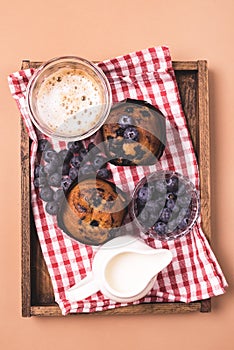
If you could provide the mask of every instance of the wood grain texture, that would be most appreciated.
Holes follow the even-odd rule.
[[[21,248],[22,254],[21,253],[22,259],[21,263],[22,267],[21,285],[22,291],[22,316],[29,316],[30,314],[31,289],[30,266],[30,256],[31,258],[30,249],[30,204],[29,195],[30,191],[29,164],[29,139],[26,132],[25,127],[21,120],[21,234],[22,244]]]
[[[208,99],[208,70],[206,61],[198,61],[198,111],[199,119],[198,123],[199,141],[198,149],[199,157],[200,182],[201,194],[201,209],[202,227],[204,232],[209,240],[211,240],[211,209],[210,186],[210,140],[209,135],[210,131],[209,122]]]
[[[186,71],[180,70],[175,70],[176,78],[179,89],[182,106],[185,113],[185,116],[190,133],[197,158],[198,158],[197,150],[199,145],[198,124],[198,119],[197,96],[197,71],[190,70]]]
[[[139,315],[158,314],[185,313],[197,311],[201,311],[201,306],[199,302],[196,302],[187,304],[181,303],[156,303],[133,305],[127,306],[108,310],[104,311],[91,313],[87,314],[72,314],[68,316],[74,316],[78,315],[80,316],[84,315],[85,317],[90,316],[98,316],[103,315],[107,316],[124,315]],[[57,306],[50,305],[46,306],[31,306],[31,315],[34,316],[55,316],[53,317],[61,316],[61,309]]]
[[[191,70],[195,70],[195,72],[198,68],[198,64],[197,61],[182,61],[184,62],[178,61],[173,61],[173,69],[178,70],[182,70],[186,71]],[[43,62],[34,61],[25,60],[22,62],[26,65],[27,69],[29,64],[31,68],[38,68],[41,64],[42,66]],[[25,69],[24,67],[23,69]]]
[[[32,282],[31,287],[31,305],[47,305],[54,304],[54,298],[53,289],[50,277],[48,271],[41,249],[36,231],[35,225],[33,221],[31,221],[31,238],[32,236],[31,245],[31,278]],[[33,218],[31,213],[32,220]]]
[[[173,68],[174,70],[187,71],[197,71],[198,67],[198,62],[196,61],[174,61],[172,62]]]
[[[30,238],[31,234],[30,229],[30,196],[29,198],[30,190],[30,164],[29,153],[30,155],[29,146],[29,138],[24,124],[21,118],[21,238],[22,242],[21,249],[21,272],[22,270],[21,279],[22,301],[22,317],[30,316],[31,298],[31,277],[30,260],[31,256],[30,252],[31,242]],[[25,69],[29,67],[29,64],[22,62],[21,69]]]
[[[209,111],[209,103],[208,80],[208,71],[207,62],[203,60],[204,61],[198,61],[198,113],[199,118],[197,130],[199,135],[198,139],[199,139],[198,151],[199,157],[200,186],[201,199],[201,212],[202,228],[208,240],[211,241],[211,203],[210,180],[210,141],[209,134],[210,136]],[[211,299],[201,301],[201,312],[211,312]]]
[[[28,136],[22,122],[21,129],[21,153],[22,175],[22,287],[22,316],[61,316],[61,312],[54,300],[53,289],[46,265],[41,250],[32,216],[30,217],[29,154],[29,148],[30,144]],[[173,67],[175,72],[184,112],[186,117],[188,126],[199,164],[201,180],[201,207],[202,223],[204,231],[209,240],[211,238],[210,221],[210,179],[209,132],[208,93],[208,84],[207,63],[203,61],[191,62],[173,62]],[[118,308],[111,310],[89,314],[84,314],[85,318],[91,315],[122,315],[170,313],[181,313],[195,311],[207,312],[211,311],[211,302],[209,298],[208,300],[200,301],[187,304],[181,303],[157,303],[143,304]],[[33,68],[38,68],[42,62],[31,62],[25,59],[22,63],[22,69]],[[83,314],[75,314],[81,318]]]

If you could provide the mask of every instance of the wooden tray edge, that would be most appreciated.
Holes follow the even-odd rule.
[[[205,151],[199,153],[200,156],[199,161],[200,182],[201,204],[201,209],[202,227],[205,234],[209,241],[211,241],[211,208],[210,185],[210,139],[206,136],[209,135],[209,110],[208,81],[208,72],[207,61],[198,61],[198,104],[199,126],[201,126],[198,131],[199,133],[199,149],[203,149]]]
[[[187,304],[178,302],[172,303],[155,303],[134,305],[126,306],[99,312],[74,314],[69,314],[68,316],[75,316],[79,315],[88,316],[114,316],[118,315],[122,316],[159,314],[183,313],[196,312],[198,311],[203,312],[209,312],[210,302],[210,298],[201,302],[192,302]],[[30,310],[31,316],[51,316],[55,317],[62,316],[61,309],[57,306],[32,306]]]
[[[22,187],[21,225],[22,247],[21,245],[22,267],[21,285],[22,295],[22,317],[39,316],[61,316],[61,312],[58,306],[31,306],[31,282],[29,277],[31,273],[30,266],[30,200],[23,197],[23,193],[29,193],[30,189],[29,172],[30,168],[29,163],[29,140],[23,123],[21,120],[21,142],[24,146],[21,150],[21,189]],[[207,130],[209,130],[208,95],[208,75],[207,62],[203,60],[198,61],[173,61],[173,68],[176,70],[198,70],[198,83],[203,89],[202,94],[200,89],[198,89],[199,94],[198,98],[199,118],[199,125],[207,125],[205,133],[203,129],[199,128],[200,147],[206,145],[206,149],[208,153],[208,158],[205,157],[200,159],[200,170],[201,184],[201,189],[205,196],[201,198],[203,222],[203,228],[206,235],[209,240],[211,239],[210,210],[210,151],[209,138],[207,138]],[[100,314],[106,315],[129,314],[129,315],[138,314],[150,314],[198,311],[207,312],[211,312],[211,299],[186,304],[180,303],[150,304],[150,308],[145,309],[145,304],[134,306],[125,307],[126,311],[123,312],[120,308],[104,311]],[[40,65],[40,62],[31,62],[27,59],[22,61],[21,69],[26,69],[31,67]],[[204,90],[206,97],[204,100]],[[24,191],[26,187],[29,191]]]

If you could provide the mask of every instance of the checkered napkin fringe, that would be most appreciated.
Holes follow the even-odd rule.
[[[167,47],[154,47],[122,56],[99,63],[99,67],[104,71],[110,83],[114,102],[122,101],[127,98],[145,100],[161,110],[167,121],[167,143],[165,151],[159,162],[151,166],[124,167],[109,165],[113,175],[113,180],[116,185],[131,194],[136,184],[144,175],[160,169],[176,171],[186,176],[199,188],[199,177],[197,163],[181,105],[179,94],[169,50]],[[31,199],[34,218],[42,251],[53,285],[55,300],[62,310],[62,314],[101,311],[126,305],[107,299],[99,292],[84,300],[70,303],[65,299],[65,291],[91,272],[92,259],[95,253],[92,247],[81,244],[71,239],[58,228],[56,219],[45,212],[44,204],[39,197],[33,183],[38,141],[43,136],[32,124],[27,111],[25,101],[25,92],[27,84],[34,71],[32,68],[11,74],[8,78],[9,85],[12,95],[15,99],[24,121],[29,135],[32,140],[31,153]],[[178,240],[165,243],[145,236],[145,241],[152,247],[170,249],[173,255],[172,263],[160,273],[151,292],[145,297],[133,304],[156,302],[187,302],[204,299],[224,293],[227,283],[219,265],[201,229],[201,219],[199,218],[191,233]],[[65,142],[58,142],[51,140],[55,149],[59,150],[66,147]]]

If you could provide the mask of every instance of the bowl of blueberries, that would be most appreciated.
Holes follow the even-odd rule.
[[[144,238],[149,237],[155,238],[164,241],[174,240],[184,236],[189,233],[196,222],[198,218],[200,209],[199,195],[197,190],[191,181],[186,177],[176,172],[170,171],[157,171],[141,179],[135,188],[130,206],[130,213],[132,220],[140,231],[140,235]]]

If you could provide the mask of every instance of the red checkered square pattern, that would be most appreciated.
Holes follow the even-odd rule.
[[[160,169],[168,170],[174,170],[188,177],[199,189],[199,178],[197,162],[181,105],[179,94],[169,50],[167,47],[154,47],[122,56],[99,63],[99,67],[104,71],[110,83],[114,102],[122,101],[127,98],[145,100],[161,110],[167,121],[167,143],[165,151],[159,162],[151,166],[124,167],[109,165],[116,185],[128,193],[132,193],[137,182],[145,175]],[[44,137],[32,124],[26,108],[25,97],[26,85],[34,72],[32,68],[11,74],[8,78],[11,93],[16,101],[32,141],[31,152],[31,201],[38,235],[43,254],[52,282],[56,301],[64,314],[100,311],[123,306],[126,304],[117,303],[104,297],[100,292],[82,301],[69,303],[65,298],[65,291],[78,281],[91,272],[92,259],[95,253],[92,247],[80,244],[71,239],[58,228],[56,219],[45,212],[44,205],[33,185],[34,170],[36,159],[38,139]],[[201,229],[201,220],[200,218],[190,234],[177,240],[164,243],[146,236],[145,241],[152,247],[170,249],[173,255],[172,263],[159,274],[154,286],[149,295],[133,304],[156,302],[187,302],[204,299],[224,293],[227,283],[219,265]],[[57,142],[52,140],[54,148],[58,150],[65,148],[65,142]]]

